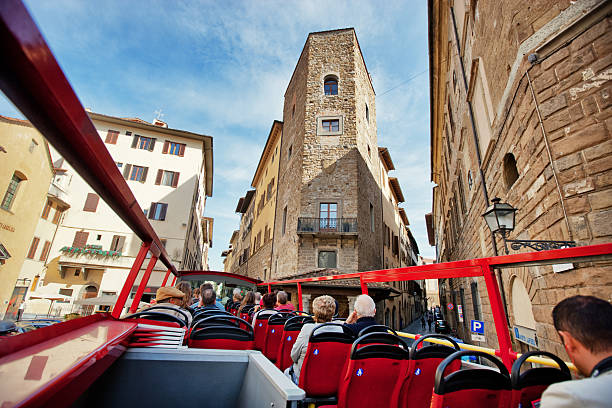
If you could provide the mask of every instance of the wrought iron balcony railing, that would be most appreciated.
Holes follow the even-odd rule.
[[[345,234],[355,234],[358,232],[357,227],[357,218],[318,218],[300,217],[298,220],[298,225],[297,230],[298,234],[316,234],[320,233]]]

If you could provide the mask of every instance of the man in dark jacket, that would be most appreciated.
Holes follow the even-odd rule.
[[[365,328],[377,324],[374,317],[376,312],[375,304],[372,298],[368,295],[362,294],[356,298],[353,311],[349,316],[345,322],[345,326],[350,328],[357,334]]]

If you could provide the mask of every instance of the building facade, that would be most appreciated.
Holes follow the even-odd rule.
[[[284,96],[283,121],[274,123],[252,183],[253,189],[240,199],[237,210],[241,215],[240,229],[235,242],[226,252],[225,270],[244,274],[264,280],[275,280],[324,274],[348,273],[416,264],[418,249],[410,231],[406,214],[398,205],[404,200],[397,178],[388,175],[394,169],[388,149],[379,148],[377,140],[375,94],[354,29],[343,29],[309,34]],[[388,312],[388,320],[397,328],[422,310],[423,297],[420,283],[401,282],[388,286],[379,297],[379,311],[381,316]],[[348,313],[352,309],[351,299],[360,292],[357,285],[351,288],[333,289],[341,309]]]
[[[212,195],[212,137],[169,128],[163,121],[153,124],[137,119],[125,119],[90,113],[91,118],[99,134],[141,207],[160,238],[177,269],[207,270],[207,251],[212,242],[212,219],[203,216],[207,196]],[[57,174],[51,186],[47,183],[49,202],[56,193],[69,208],[56,225],[44,262],[41,254],[39,267],[22,268],[20,278],[37,283],[28,294],[25,313],[62,315],[71,312],[92,312],[94,307],[79,307],[79,300],[104,295],[117,295],[140,247],[141,241],[112,210],[56,152],[52,151],[55,161]],[[143,301],[147,301],[161,284],[166,271],[158,262],[149,281]],[[45,206],[37,229],[49,229],[46,225],[51,214],[58,214],[52,207],[47,216]]]
[[[611,2],[590,1],[506,1],[501,4],[471,0],[433,0],[429,2],[432,179],[438,186],[434,188],[432,214],[427,216],[430,240],[437,250],[437,262],[491,256],[504,251],[503,242],[494,239],[482,216],[492,198],[497,197],[517,208],[515,228],[510,239],[567,240],[582,245],[610,242],[612,238],[612,138],[610,92],[612,31],[610,27]],[[506,269],[498,273],[516,349],[523,351],[534,347],[567,356],[552,324],[551,310],[563,298],[576,294],[593,295],[612,301],[612,271],[610,262],[599,262]],[[456,308],[446,318],[464,340],[470,341],[469,319],[485,320],[485,346],[498,347],[483,279],[462,278],[440,280],[440,303],[462,305],[463,316],[459,316]]]
[[[14,319],[33,281],[20,279],[21,268],[31,268],[45,259],[49,249],[49,240],[52,239],[53,223],[45,227],[37,226],[41,213],[55,218],[55,210],[48,209],[48,191],[50,183],[55,175],[47,141],[26,121],[0,116],[0,192],[2,196],[0,204],[0,272],[2,276],[0,287],[0,316]]]

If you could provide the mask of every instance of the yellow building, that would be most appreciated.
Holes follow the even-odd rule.
[[[251,186],[255,188],[255,192],[252,198],[252,225],[249,219],[249,229],[250,235],[248,247],[242,242],[239,249],[237,243],[230,243],[230,249],[222,253],[226,255],[223,268],[227,271],[237,271],[238,265],[246,265],[246,275],[252,277],[264,280],[268,278],[270,274],[273,236],[276,207],[276,192],[277,188],[281,137],[284,123],[275,120],[272,126],[253,178]],[[244,211],[239,210],[244,218],[248,205],[239,205]],[[232,254],[243,254],[246,248],[247,260],[244,255],[236,257]],[[232,235],[232,239],[237,238]]]
[[[44,243],[32,238],[46,202],[50,183],[54,174],[53,166],[47,142],[29,122],[0,116],[0,266],[0,316],[15,317],[27,291],[29,282],[19,282],[18,278],[25,259],[41,258],[41,251],[45,252]]]

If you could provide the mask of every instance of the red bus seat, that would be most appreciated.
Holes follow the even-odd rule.
[[[398,382],[392,396],[392,402],[390,406],[395,407],[404,407],[408,406],[417,408],[420,407],[426,408],[430,406],[434,386],[436,369],[443,360],[460,349],[458,344],[451,338],[445,335],[431,334],[419,338],[412,346],[409,353],[409,359],[407,376],[403,380]],[[424,343],[424,340],[430,338],[439,338],[450,342],[454,347],[432,343]],[[461,366],[461,360],[454,360],[447,370],[447,373],[459,370]],[[427,346],[421,346],[427,344]]]
[[[396,335],[397,335],[397,332],[389,327],[384,325],[372,325],[364,328],[358,333],[357,337],[361,337],[368,333],[377,332],[389,333],[390,332]]]
[[[531,351],[524,354],[513,363],[511,375],[512,395],[511,407],[531,407],[533,402],[534,403],[540,399],[542,394],[547,387],[554,383],[571,380],[571,375],[568,367],[560,358],[551,353],[543,351]],[[532,356],[545,356],[551,358],[559,365],[559,369],[551,367],[541,367],[528,369],[521,374],[521,367],[526,360]]]
[[[188,346],[192,348],[226,349],[233,350],[251,350],[254,346],[254,334],[253,329],[246,321],[234,316],[211,316],[198,322],[193,326],[189,335]]]
[[[157,305],[124,317],[122,320],[135,319],[144,319],[161,322],[170,322],[179,324],[179,327],[187,327],[189,323],[188,312],[174,307],[161,305]],[[176,315],[163,312],[166,310],[178,313],[182,316],[178,318]],[[154,322],[150,324],[155,324]]]
[[[290,355],[292,347],[295,342],[297,337],[299,334],[304,323],[315,323],[312,317],[308,315],[299,315],[288,318],[285,323],[281,337],[281,340],[278,348],[278,352],[276,360],[276,366],[282,371],[288,368],[293,362]]]
[[[306,353],[301,369],[298,386],[303,389],[308,397],[315,398],[336,396],[339,382],[344,373],[352,344],[355,339],[353,331],[344,325],[333,323],[325,323],[316,327],[310,335]]]
[[[272,314],[267,313],[262,315],[260,312],[256,317],[256,319],[253,325],[254,331],[255,340],[254,346],[256,350],[263,351],[265,346],[265,341],[267,332],[268,320]]]
[[[363,407],[374,408],[378,407],[385,408],[390,406],[392,393],[397,382],[406,376],[408,367],[409,349],[404,340],[393,334],[382,332],[373,332],[360,337],[353,343],[347,368],[339,386],[338,401],[338,408],[356,408]]]
[[[269,317],[267,327],[264,347],[262,352],[271,362],[275,363],[276,361],[285,323],[292,314],[280,312]]]
[[[491,407],[508,408],[510,403],[510,378],[507,368],[497,358],[483,352],[466,350],[454,353],[442,361],[436,370],[434,391],[431,403],[431,408],[487,408]],[[447,368],[456,360],[460,360],[464,356],[476,356],[486,359],[499,368],[499,372],[491,369],[463,369],[454,372],[445,377],[444,374]]]
[[[252,323],[252,313],[251,313],[255,306],[256,305],[245,305],[245,307],[241,310],[240,315],[239,317],[244,320],[250,323]]]

